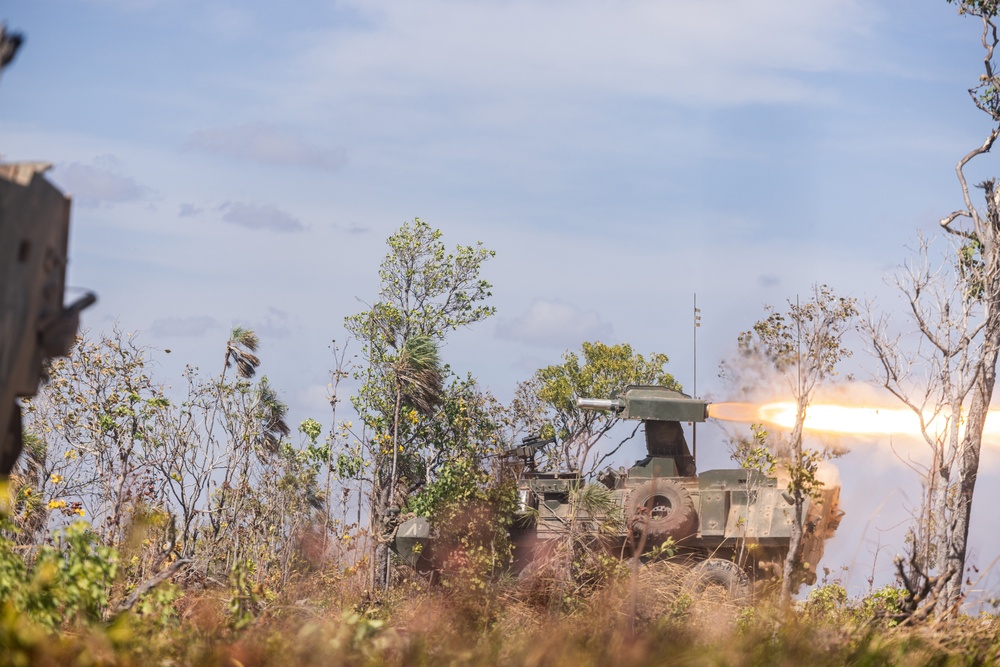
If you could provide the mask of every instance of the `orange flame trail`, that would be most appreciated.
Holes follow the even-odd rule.
[[[905,435],[922,438],[919,420],[916,414],[908,408],[893,408],[852,406],[818,403],[809,406],[804,426],[806,430],[849,435]],[[797,405],[790,401],[763,404],[745,403],[724,403],[710,404],[708,409],[710,417],[724,421],[769,424],[789,429],[794,426]],[[995,417],[996,410],[990,410],[983,435],[992,438],[1000,438],[1000,418]],[[928,432],[933,433],[946,427],[947,421],[944,416],[939,416],[928,425]]]

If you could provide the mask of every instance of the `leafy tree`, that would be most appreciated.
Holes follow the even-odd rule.
[[[216,401],[213,407],[210,420],[206,430],[211,434],[214,430],[215,422],[219,407],[223,399],[227,371],[235,364],[238,377],[248,379],[254,376],[261,360],[254,353],[258,350],[259,340],[255,332],[241,326],[235,326],[231,331],[230,336],[226,343],[225,350],[224,366],[219,376]]]
[[[445,566],[446,582],[457,578],[461,585],[483,588],[492,572],[508,566],[512,550],[508,529],[513,520],[519,501],[513,480],[499,455],[504,448],[501,420],[503,416],[502,406],[492,395],[479,389],[472,377],[453,381],[444,394],[438,418],[427,423],[427,438],[436,443],[447,443],[446,447],[426,448],[422,465],[426,478],[407,504],[407,509],[415,514],[428,517],[437,535],[437,548],[450,554]]]
[[[453,254],[447,251],[440,232],[418,218],[398,229],[387,241],[389,250],[380,267],[381,286],[378,299],[367,311],[345,318],[345,328],[362,343],[362,355],[367,363],[354,374],[362,384],[352,402],[364,425],[362,437],[369,454],[371,488],[369,520],[372,535],[383,534],[388,510],[393,504],[401,472],[412,482],[429,457],[420,455],[422,450],[441,450],[447,443],[427,439],[434,431],[422,423],[434,420],[442,400],[443,377],[448,373],[438,360],[438,347],[449,332],[482,321],[494,313],[494,308],[483,303],[491,296],[490,284],[480,277],[481,266],[495,254],[478,243],[474,246],[458,246]],[[384,563],[388,574],[387,547],[379,548],[375,564]]]
[[[590,476],[638,432],[639,422],[630,433],[607,451],[601,452],[597,449],[602,440],[621,421],[615,413],[581,410],[576,407],[578,397],[607,399],[630,384],[664,386],[679,391],[682,387],[664,368],[668,361],[667,355],[652,352],[648,359],[637,353],[627,344],[608,345],[600,342],[584,342],[580,353],[569,351],[564,354],[562,364],[547,366],[536,371],[532,378],[519,386],[513,407],[521,416],[521,425],[528,430],[554,432],[560,440],[556,463]]]
[[[406,340],[400,353],[391,364],[392,375],[395,386],[395,399],[392,418],[393,429],[391,442],[392,448],[392,463],[389,481],[389,488],[396,488],[399,448],[400,417],[404,404],[411,407],[414,412],[429,418],[442,399],[442,374],[437,345],[433,338],[425,334],[417,334]]]
[[[836,296],[830,288],[824,285],[815,287],[812,299],[802,304],[789,302],[786,313],[767,306],[768,316],[755,324],[751,330],[741,334],[738,340],[740,356],[735,365],[755,369],[770,368],[786,381],[796,406],[796,417],[784,456],[789,475],[789,492],[793,497],[794,519],[791,526],[789,549],[784,565],[781,594],[785,602],[789,601],[796,582],[795,567],[801,547],[805,500],[819,484],[816,474],[822,452],[804,447],[803,430],[808,409],[818,386],[835,375],[837,364],[852,353],[843,343],[843,335],[853,327],[857,311],[854,299]],[[728,370],[732,374],[732,364]]]
[[[128,557],[121,567],[124,582],[138,590],[191,564],[206,575],[223,580],[236,562],[253,561],[257,580],[286,578],[297,565],[296,547],[321,501],[318,478],[321,461],[288,442],[287,409],[266,377],[251,382],[233,354],[255,369],[261,361],[247,358],[244,349],[260,345],[251,331],[237,331],[226,345],[238,371],[228,378],[225,367],[218,376],[205,380],[189,367],[186,391],[168,399],[161,385],[152,378],[149,351],[138,343],[137,336],[118,331],[93,339],[78,339],[69,359],[53,361],[49,369],[50,382],[25,407],[28,451],[12,478],[14,539],[35,545],[53,528],[83,517],[91,520],[100,543],[115,546]],[[319,425],[311,423],[306,430],[313,433]]]
[[[418,514],[431,517],[440,505],[461,499],[464,493],[474,494],[496,481],[497,475],[491,475],[494,463],[508,440],[504,434],[506,412],[497,399],[490,393],[482,389],[470,374],[463,378],[454,377],[442,394],[440,406],[433,419],[421,420],[419,430],[419,439],[430,445],[418,449],[412,460],[415,465],[406,472],[408,494],[420,491],[408,499],[407,504]]]
[[[156,478],[152,460],[158,457],[156,425],[171,405],[162,388],[150,377],[146,352],[131,335],[117,330],[94,341],[80,337],[68,358],[55,359],[48,368],[50,382],[42,388],[37,397],[25,402],[26,429],[38,452],[23,463],[29,466],[32,461],[42,466],[34,473],[39,486],[32,491],[48,500],[47,508],[54,517],[90,518],[102,539],[115,544],[124,539],[133,509],[140,504],[151,502],[164,482]]]

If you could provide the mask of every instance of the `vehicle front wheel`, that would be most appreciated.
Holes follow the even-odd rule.
[[[738,605],[748,605],[752,600],[752,587],[746,572],[734,562],[718,558],[710,558],[696,564],[686,578],[685,587],[690,593],[700,595],[721,595],[730,603]]]

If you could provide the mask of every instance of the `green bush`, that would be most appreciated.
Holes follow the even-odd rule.
[[[100,544],[96,535],[86,521],[79,521],[53,533],[53,544],[38,547],[33,563],[28,566],[9,540],[0,537],[0,595],[4,600],[4,613],[19,612],[32,622],[50,630],[60,627],[64,622],[78,620],[92,622],[102,620],[108,605],[108,590],[117,572],[118,556],[116,549]]]

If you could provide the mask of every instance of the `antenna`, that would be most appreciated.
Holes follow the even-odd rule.
[[[701,321],[701,310],[697,306],[697,295],[695,292],[694,297],[693,320],[693,397],[698,398],[697,385],[697,334]]]
[[[697,294],[694,292],[693,305],[693,373],[692,391],[694,399],[698,397],[697,386],[697,333],[701,323],[701,311],[697,306]],[[692,457],[697,467],[697,439],[696,434],[697,428],[697,424],[692,421]]]

